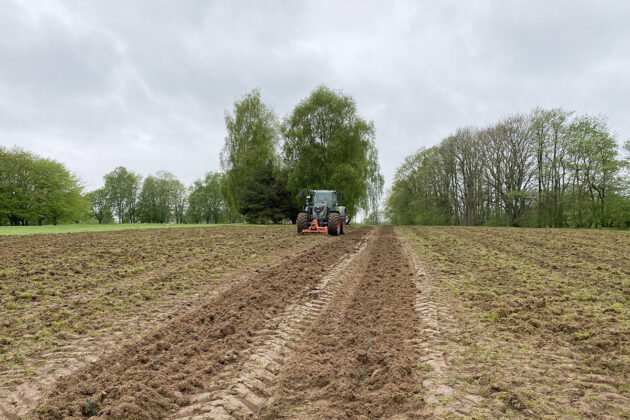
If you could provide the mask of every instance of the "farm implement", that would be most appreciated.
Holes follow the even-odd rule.
[[[346,230],[346,208],[339,205],[338,198],[338,192],[329,190],[315,190],[307,192],[306,201],[306,207],[304,211],[299,212],[296,220],[298,234],[305,233],[318,233],[334,235],[345,234]],[[339,194],[341,199],[345,199],[343,190]],[[304,192],[300,192],[300,198],[304,200]]]

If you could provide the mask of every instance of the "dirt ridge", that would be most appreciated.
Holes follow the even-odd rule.
[[[483,401],[483,397],[456,389],[449,385],[449,358],[444,346],[446,340],[445,329],[450,334],[457,334],[457,326],[439,289],[433,286],[432,279],[425,268],[423,263],[411,249],[400,233],[396,232],[402,243],[405,253],[412,263],[415,270],[415,277],[416,293],[414,306],[417,316],[417,338],[413,340],[419,356],[419,368],[423,376],[422,385],[426,389],[425,398],[426,405],[424,410],[425,416],[437,418],[455,414],[470,415],[473,406]]]
[[[117,349],[124,343],[167,322],[176,314],[193,308],[250,276],[254,269],[263,270],[278,264],[297,250],[309,248],[320,241],[327,242],[332,238],[310,238],[298,242],[292,229],[289,243],[298,245],[287,248],[281,241],[288,233],[283,227],[274,227],[272,232],[239,227],[232,230],[213,228],[192,228],[186,236],[183,231],[167,230],[138,231],[128,237],[117,232],[106,232],[60,235],[40,235],[36,238],[20,237],[15,242],[9,241],[1,252],[0,261],[4,261],[10,251],[22,246],[36,246],[35,256],[43,253],[47,259],[41,261],[20,259],[22,266],[18,272],[0,270],[4,290],[11,289],[11,282],[42,287],[42,261],[52,265],[55,279],[44,280],[43,285],[65,283],[64,271],[75,273],[72,282],[90,274],[75,274],[90,261],[89,256],[100,255],[106,246],[122,247],[128,245],[128,256],[115,255],[109,270],[114,272],[123,268],[134,258],[137,265],[144,265],[143,258],[136,258],[134,252],[153,249],[164,243],[175,245],[185,243],[187,247],[173,252],[178,258],[172,259],[170,250],[161,264],[146,265],[147,269],[123,276],[119,285],[117,278],[110,283],[105,279],[101,282],[105,287],[141,290],[162,289],[160,298],[138,304],[125,313],[117,313],[107,319],[107,332],[90,322],[94,311],[80,322],[86,327],[84,332],[71,329],[53,336],[48,345],[43,345],[43,350],[28,355],[20,351],[20,341],[30,335],[22,333],[22,337],[11,337],[12,330],[3,332],[0,324],[0,338],[12,340],[8,350],[19,353],[28,374],[19,369],[9,370],[0,365],[0,418],[17,419],[25,415],[53,385],[63,377]],[[12,327],[17,324],[12,317],[35,320],[45,326],[53,324],[69,309],[89,307],[93,299],[103,296],[97,291],[79,289],[79,293],[42,306],[37,299],[31,302],[32,308],[9,313],[3,323]],[[240,232],[257,233],[254,238],[238,245],[239,248],[255,245],[249,252],[257,252],[259,242],[267,241],[266,248],[276,251],[270,257],[242,259],[218,270],[224,275],[217,276],[217,269],[221,264],[222,250],[216,249],[225,241],[231,241],[239,237]],[[190,283],[190,290],[164,290],[163,286],[177,278],[186,278]],[[58,253],[67,247],[83,256],[77,259],[70,253]],[[187,276],[190,271],[196,275],[194,281]],[[0,343],[0,354],[8,349]],[[0,301],[11,297],[3,294]],[[37,344],[42,346],[42,340],[37,339]]]
[[[273,319],[271,323],[275,328],[256,331],[252,335],[261,339],[248,350],[247,359],[239,368],[237,372],[227,372],[215,381],[214,387],[217,391],[198,394],[191,397],[192,404],[179,410],[169,418],[180,419],[205,418],[218,420],[235,418],[240,419],[255,416],[265,405],[270,395],[270,389],[285,360],[292,352],[300,338],[308,328],[311,322],[319,316],[339,290],[343,282],[343,278],[352,267],[355,260],[364,250],[371,235],[367,239],[357,244],[351,254],[336,265],[309,291],[308,295],[293,302],[278,316]]]
[[[411,266],[401,251],[401,245],[391,226],[379,228],[343,284],[329,305],[298,343],[298,347],[284,365],[272,390],[272,396],[260,414],[262,419],[283,418],[334,419],[341,418],[400,418],[421,416],[421,409],[424,404],[422,384],[414,367],[416,363],[413,346],[415,314],[413,306],[415,287]]]
[[[337,241],[338,247],[317,246],[313,249],[305,250],[273,267],[255,272],[248,278],[202,305],[177,318],[132,344],[127,344],[120,350],[106,356],[59,382],[48,397],[30,416],[40,418],[81,417],[94,411],[97,417],[120,418],[149,418],[164,417],[177,407],[189,404],[191,396],[211,385],[211,381],[229,365],[243,362],[241,354],[255,339],[252,333],[266,327],[280,311],[293,299],[309,291],[328,270],[314,265],[310,261],[327,259],[338,260],[353,249],[354,244],[361,241],[367,230],[357,229]]]

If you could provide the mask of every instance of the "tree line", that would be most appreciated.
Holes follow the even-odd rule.
[[[222,175],[217,173],[208,173],[205,180],[199,180],[188,189],[171,173],[161,171],[145,178],[121,166],[104,176],[104,187],[84,194],[81,181],[61,163],[34,155],[19,148],[11,149],[0,147],[0,225],[7,224],[17,226],[84,222],[94,218],[100,223],[111,223],[115,219],[121,223],[145,222],[150,223],[183,223],[187,220],[197,223],[217,223],[223,220],[225,209],[217,181],[221,183]]]
[[[104,187],[90,192],[86,196],[90,207],[89,212],[100,223],[112,222],[114,218],[120,223],[185,223],[193,209],[188,205],[189,195],[194,193],[199,194],[197,181],[189,190],[171,173],[164,171],[160,171],[145,178],[123,167],[119,167],[104,176]]]
[[[84,208],[84,199],[82,195],[82,188],[78,179],[62,164],[53,160],[42,158],[31,153],[18,148],[10,149],[0,146],[0,224],[23,225],[32,224],[36,225],[49,224],[56,224],[80,219]]]
[[[434,147],[422,149],[407,157],[396,173],[386,204],[386,215],[394,224],[528,226],[537,227],[630,227],[630,178],[628,174],[629,160],[622,157],[616,140],[604,117],[576,116],[574,112],[558,109],[536,109],[527,115],[519,114],[509,116],[492,125],[482,128],[469,127],[461,128]],[[623,146],[630,156],[630,140]]]
[[[0,224],[18,225],[75,222],[91,218],[103,223],[230,223],[244,221],[255,223],[279,222],[288,218],[294,219],[302,204],[299,200],[299,191],[306,189],[324,189],[345,190],[347,198],[344,203],[351,218],[361,211],[376,215],[384,183],[374,142],[374,124],[359,117],[354,98],[321,85],[296,106],[292,113],[281,120],[270,106],[263,103],[259,90],[253,90],[235,101],[233,109],[225,113],[226,139],[220,156],[222,172],[210,172],[187,187],[170,172],[162,171],[145,177],[121,166],[106,174],[102,187],[84,194],[81,182],[60,163],[17,149],[0,149]]]

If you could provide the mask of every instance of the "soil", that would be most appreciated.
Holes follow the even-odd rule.
[[[86,274],[67,275],[59,282],[38,272],[49,263],[72,267],[70,256],[85,253],[86,263],[105,255],[85,250],[99,241],[96,235],[62,255],[49,254],[50,241],[33,248],[40,262],[24,273],[21,264],[6,263],[4,290],[15,290],[7,300],[17,325],[21,315],[32,321],[73,309],[102,334],[88,335],[75,327],[57,330],[44,324],[6,327],[2,351],[17,344],[32,351],[24,360],[45,362],[17,385],[21,395],[24,418],[201,419],[264,419],[287,418],[321,419],[510,418],[630,418],[630,234],[623,232],[573,231],[554,230],[383,226],[348,229],[347,236],[297,236],[294,229],[228,228],[196,233],[200,238],[173,237],[160,247],[171,249],[172,258],[155,257],[141,237],[134,237],[130,246],[147,247],[130,263],[120,254],[110,261],[117,269],[99,263]],[[104,298],[111,289],[142,295],[156,285],[174,293],[144,302],[118,296],[124,304]],[[18,336],[22,329],[37,334],[44,328],[53,331],[54,338],[37,350]],[[19,371],[13,350],[1,374]],[[61,359],[57,372],[45,374],[42,366]],[[76,348],[56,357],[55,350],[60,342]],[[78,285],[86,280],[97,291],[92,295]],[[64,290],[55,300],[42,291]],[[34,301],[18,297],[37,290]],[[63,246],[61,235],[45,239]],[[20,245],[6,242],[17,254]],[[106,238],[117,245],[122,238]]]
[[[414,228],[398,228],[427,274],[431,292],[431,304],[437,309],[439,345],[446,369],[433,369],[428,375],[452,386],[452,396],[436,407],[440,417],[474,415],[482,417],[555,418],[630,418],[630,264],[630,232],[569,230],[418,227]]]
[[[365,232],[360,230],[338,239],[335,247],[321,246],[298,252],[292,257],[274,266],[256,272],[222,293],[133,343],[126,344],[118,351],[114,352],[62,379],[31,415],[41,418],[80,417],[94,413],[98,416],[110,418],[160,418],[189,403],[192,395],[212,389],[215,378],[232,365],[244,363],[242,355],[255,341],[257,332],[274,327],[273,319],[291,301],[307,295],[328,270],[316,261],[339,261],[353,249],[353,244],[362,240]]]
[[[388,418],[405,415],[420,415],[424,402],[424,392],[417,368],[417,356],[414,301],[415,294],[414,271],[402,249],[402,243],[393,233],[392,227],[383,227],[374,233],[366,247],[346,272],[335,294],[301,340],[278,374],[277,383],[268,391],[271,396],[263,410],[258,414],[263,418],[291,418],[302,417],[312,419],[350,418]]]
[[[18,418],[35,405],[42,394],[51,388],[58,379],[118,348],[122,342],[130,341],[165,323],[176,314],[196,306],[233,284],[240,282],[250,271],[289,257],[296,251],[310,248],[330,239],[320,237],[298,238],[293,227],[219,227],[145,230],[8,237],[0,237],[0,306],[4,307],[0,327],[0,418]]]

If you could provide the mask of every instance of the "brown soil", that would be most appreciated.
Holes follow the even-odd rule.
[[[347,236],[299,236],[287,229],[226,228],[214,230],[214,238],[172,238],[160,248],[172,248],[170,258],[155,257],[137,236],[130,249],[147,248],[129,263],[121,254],[109,262],[124,268],[125,275],[97,261],[106,253],[90,254],[98,238],[94,236],[60,256],[48,251],[52,243],[62,244],[61,235],[33,248],[40,261],[27,272],[0,252],[7,265],[0,273],[10,297],[1,296],[15,322],[1,330],[7,339],[0,338],[0,357],[6,372],[15,372],[18,353],[11,350],[12,342],[32,351],[24,360],[54,360],[57,342],[75,344],[74,358],[59,357],[78,366],[61,365],[57,375],[35,372],[20,385],[26,393],[38,379],[50,388],[44,400],[22,397],[33,408],[25,418],[201,419],[344,418],[630,418],[630,306],[630,233],[562,230],[419,227],[352,229]],[[72,267],[85,261],[71,258],[74,253],[85,256],[87,274],[66,275],[60,283],[50,277],[48,263]],[[99,328],[101,336],[83,333],[75,327],[55,330],[60,324],[51,323],[67,310],[73,311],[73,318]],[[147,301],[133,300],[126,295],[147,293],[154,286],[173,293]],[[40,335],[33,340],[19,338],[21,330]],[[50,343],[42,340],[41,329],[54,333]],[[44,344],[38,350],[27,345],[32,342]],[[64,292],[58,296],[49,292],[57,288]],[[4,401],[0,387],[0,411]]]
[[[3,309],[0,325],[0,418],[17,418],[36,403],[42,392],[51,388],[58,379],[71,373],[83,365],[97,360],[104,354],[166,322],[173,315],[197,306],[226,288],[241,281],[254,266],[260,268],[329,239],[321,236],[298,238],[293,227],[214,227],[26,236],[0,238],[0,305]]]
[[[349,271],[354,267],[357,256],[362,255],[368,240],[362,239],[352,252],[330,270],[306,296],[301,296],[295,301],[290,303],[270,321],[269,327],[254,333],[255,339],[251,346],[242,353],[244,363],[232,366],[213,378],[213,386],[191,397],[191,404],[180,409],[171,417],[177,419],[200,418],[225,419],[254,417],[265,404],[272,391],[272,385],[286,360],[296,348],[297,343],[304,335],[312,322],[316,320],[340,290]]]
[[[417,227],[400,229],[425,270],[432,292],[431,304],[437,308],[439,322],[438,335],[446,369],[428,372],[452,387],[452,398],[444,399],[436,411],[442,416],[462,415],[487,417],[550,418],[630,418],[630,276],[630,232],[571,230]]]
[[[394,235],[391,226],[379,230],[347,273],[342,285],[325,309],[299,343],[293,354],[282,368],[270,399],[260,414],[261,418],[294,418],[299,417],[320,419],[343,418],[378,418],[408,415],[420,415],[423,404],[423,390],[416,366],[417,361],[414,301],[415,294],[414,271],[402,249],[400,240]]]
[[[244,363],[242,355],[256,339],[256,332],[273,327],[272,320],[291,301],[307,294],[318,282],[328,269],[315,262],[320,261],[340,261],[344,255],[352,252],[354,243],[362,239],[364,231],[355,231],[344,237],[336,238],[335,247],[325,246],[298,252],[292,258],[254,274],[197,308],[193,309],[133,343],[125,344],[123,348],[114,352],[62,379],[31,415],[38,418],[81,417],[91,415],[93,410],[97,416],[111,418],[160,418],[189,403],[189,396],[212,387],[214,378],[231,365]]]

